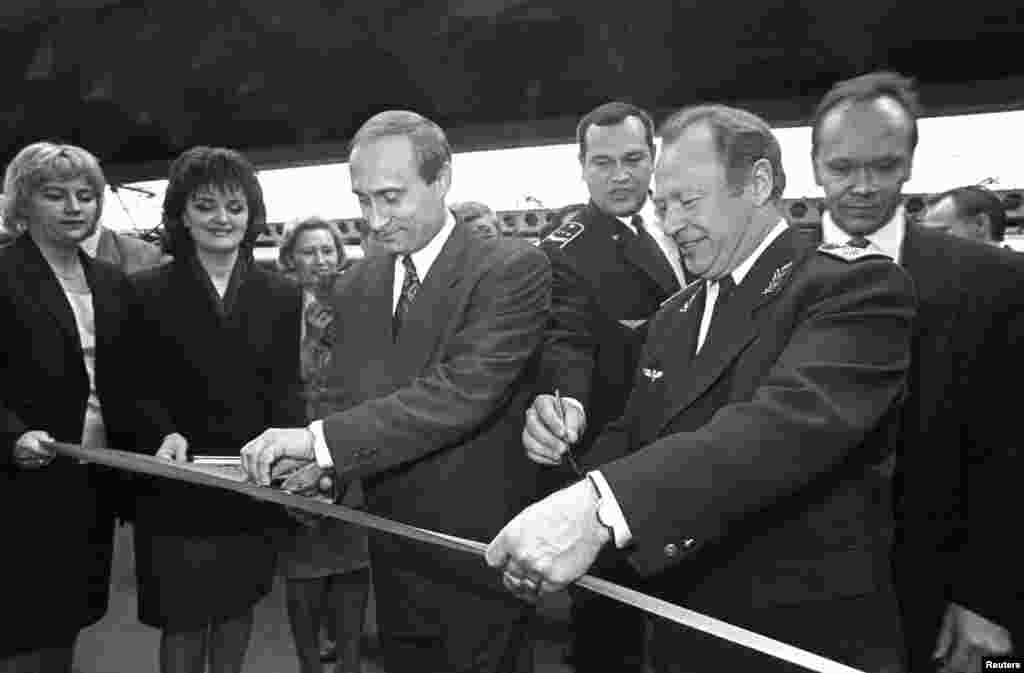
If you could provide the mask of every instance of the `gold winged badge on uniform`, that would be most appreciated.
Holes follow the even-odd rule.
[[[874,258],[891,259],[888,255],[878,250],[873,250],[867,247],[860,247],[848,244],[836,244],[825,243],[816,248],[820,252],[849,263],[857,262],[863,259]]]
[[[559,226],[540,242],[547,243],[551,242],[557,244],[560,249],[580,235],[584,230],[584,225],[573,219],[569,219]]]
[[[762,295],[766,296],[777,292],[784,284],[793,269],[793,262],[790,261],[775,270],[768,284],[762,291]]]

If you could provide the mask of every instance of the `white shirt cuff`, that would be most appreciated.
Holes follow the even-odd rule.
[[[567,403],[575,406],[582,415],[586,418],[585,410],[583,404],[578,400],[574,398],[568,397],[561,397],[563,403]]]
[[[333,467],[333,461],[325,439],[323,420],[316,420],[309,424],[308,428],[314,437],[314,451],[317,464],[322,468],[326,468]]]
[[[602,522],[611,528],[615,546],[620,549],[625,547],[632,541],[632,534],[619,504],[607,481],[599,471],[591,471],[586,474],[596,487],[601,497],[600,509]]]

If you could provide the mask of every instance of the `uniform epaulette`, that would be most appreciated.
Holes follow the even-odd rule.
[[[891,260],[891,257],[877,250],[873,250],[850,245],[826,244],[821,245],[816,249],[820,252],[849,263],[856,262],[863,259],[876,258]]]
[[[584,225],[574,219],[569,219],[559,226],[540,242],[542,245],[551,243],[558,245],[560,250],[581,234],[584,230]]]

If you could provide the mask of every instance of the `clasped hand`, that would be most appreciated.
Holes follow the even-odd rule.
[[[599,551],[610,539],[609,531],[597,520],[597,497],[590,482],[582,480],[526,508],[504,527],[488,546],[485,557],[489,566],[502,570],[504,586],[521,599],[533,602],[542,594],[558,591],[585,574],[595,560]]]
[[[241,451],[241,465],[249,479],[258,485],[269,485],[272,479],[282,472],[290,472],[294,470],[297,462],[308,463],[315,460],[314,437],[309,428],[270,428],[246,444]]]
[[[12,451],[13,462],[20,468],[30,470],[38,469],[47,466],[53,459],[55,454],[41,445],[42,441],[53,442],[53,437],[45,431],[34,430],[23,433],[16,441]]]
[[[940,631],[934,656],[940,663],[940,673],[981,673],[981,657],[1009,654],[1013,652],[1013,645],[1009,631],[999,625],[956,603],[950,603],[947,608]]]
[[[542,394],[537,396],[526,413],[526,420],[522,438],[527,457],[537,463],[547,465],[556,465],[560,463],[571,445],[576,443],[584,432],[586,424],[585,415],[579,404],[562,400],[565,416],[564,424],[554,395]]]

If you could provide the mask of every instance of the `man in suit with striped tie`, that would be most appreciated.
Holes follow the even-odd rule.
[[[332,467],[341,481],[362,477],[369,511],[410,524],[477,540],[487,540],[534,494],[537,467],[516,451],[525,410],[532,396],[527,377],[549,315],[551,269],[544,253],[520,238],[480,238],[444,205],[451,178],[451,152],[442,129],[414,112],[386,111],[372,117],[355,133],[350,158],[352,184],[378,253],[359,261],[338,279],[334,299],[336,319],[335,352],[328,378],[334,412],[302,429],[270,429],[243,448],[243,464],[257,483],[268,483],[273,464],[284,456]],[[533,608],[505,592],[499,580],[473,556],[385,534],[371,534],[371,556],[384,668],[389,671],[519,673],[533,668],[528,632]]]

